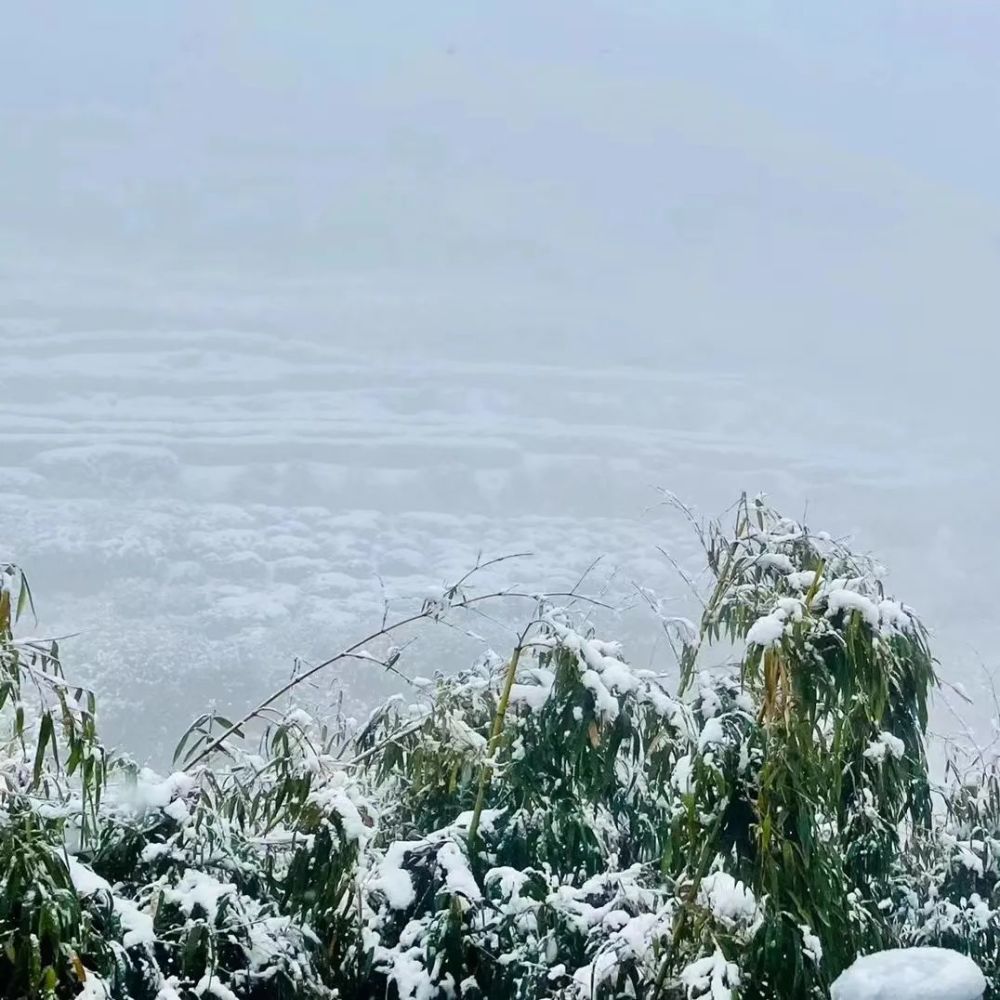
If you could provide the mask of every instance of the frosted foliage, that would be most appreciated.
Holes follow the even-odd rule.
[[[13,742],[2,768],[12,802],[0,823],[0,871],[17,889],[0,900],[29,908],[7,923],[51,933],[53,904],[67,947],[52,974],[68,997],[84,982],[72,956],[85,957],[90,988],[117,1000],[324,998],[389,995],[405,1000],[609,1000],[661,996],[687,1000],[828,997],[833,976],[884,944],[962,947],[997,982],[998,786],[992,774],[943,794],[944,811],[928,811],[925,696],[935,676],[925,628],[903,604],[885,596],[878,568],[835,543],[744,498],[733,534],[713,523],[702,535],[714,579],[700,624],[665,631],[679,663],[642,657],[601,635],[585,608],[525,594],[527,623],[515,649],[482,655],[463,671],[421,679],[407,699],[391,698],[362,721],[292,700],[242,724],[214,751],[213,735],[237,728],[207,713],[185,735],[167,777],[117,757],[106,774],[92,763],[109,759],[88,728],[59,756]],[[974,1000],[985,981],[970,959],[924,947],[863,959],[837,982],[834,1000],[886,1000],[914,984],[908,1000]],[[24,687],[0,636],[0,658],[11,688],[3,720],[16,725]],[[89,726],[88,699],[58,679],[55,691],[73,693],[56,739],[77,719]],[[432,618],[465,625],[453,587],[435,592]],[[33,948],[31,930],[0,954],[0,971]],[[365,640],[363,660],[385,655],[377,642]],[[738,660],[720,664],[720,645]]]

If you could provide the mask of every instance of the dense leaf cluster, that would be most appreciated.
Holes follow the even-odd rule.
[[[30,609],[30,593],[18,569],[0,567],[0,710],[5,728],[0,782],[0,996],[171,1000],[199,997],[448,1000],[675,998],[679,1000],[826,997],[833,980],[857,955],[899,945],[941,944],[973,955],[1000,996],[1000,778],[988,765],[933,797],[925,750],[928,696],[936,678],[925,631],[913,612],[885,595],[877,566],[755,501],[742,500],[732,526],[699,525],[713,582],[699,624],[669,622],[681,673],[632,669],[618,645],[596,639],[576,611],[540,601],[509,658],[489,656],[462,673],[439,676],[418,706],[389,702],[358,728],[293,710],[271,717],[252,750],[243,728],[209,714],[178,747],[181,770],[163,779],[103,750],[95,729],[93,696],[66,683],[55,645],[17,639],[15,621]],[[721,666],[704,662],[711,649],[730,659]]]

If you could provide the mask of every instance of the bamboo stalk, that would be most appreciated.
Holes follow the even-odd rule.
[[[481,774],[477,796],[468,833],[468,842],[471,847],[476,838],[487,791],[492,778],[493,762],[501,738],[504,719],[523,646],[520,642],[515,649],[509,662],[492,728],[486,756]]]

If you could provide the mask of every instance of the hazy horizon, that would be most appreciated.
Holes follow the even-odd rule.
[[[0,127],[6,164],[0,196],[1,496],[4,553],[19,558],[33,580],[46,628],[87,633],[67,648],[70,672],[97,684],[112,735],[158,747],[210,697],[241,704],[304,656],[337,647],[379,609],[380,575],[396,593],[413,593],[473,561],[477,551],[536,550],[525,583],[551,586],[603,554],[620,577],[682,594],[656,545],[693,557],[683,526],[647,513],[660,485],[714,514],[743,490],[766,490],[779,505],[876,552],[891,569],[891,586],[935,627],[946,674],[983,693],[999,637],[987,581],[1000,553],[993,522],[1000,486],[993,464],[1000,307],[1000,140],[992,127],[1000,100],[994,49],[1000,10],[986,3],[837,5],[527,4],[467,5],[166,4],[34,5],[7,11],[0,66]],[[656,652],[655,630],[630,619],[624,627],[638,659]],[[984,732],[994,708],[978,697],[969,717]]]

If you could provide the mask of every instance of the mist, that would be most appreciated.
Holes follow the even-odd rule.
[[[994,466],[1000,302],[1000,149],[995,49],[1000,13],[991,5],[880,4],[850,7],[757,3],[731,10],[694,3],[507,3],[480,4],[36,4],[6,11],[0,47],[0,331],[0,500],[4,548],[30,575],[45,635],[68,635],[75,675],[98,688],[107,733],[156,758],[207,701],[241,707],[287,675],[296,657],[315,662],[381,617],[383,602],[414,600],[490,554],[533,552],[496,573],[537,589],[570,585],[599,556],[593,586],[620,602],[641,582],[684,611],[692,599],[658,546],[686,565],[697,545],[685,521],[658,504],[662,487],[712,516],[746,490],[875,554],[890,568],[888,583],[931,625],[943,677],[962,684],[974,704],[956,703],[978,733],[990,733],[997,638],[990,581],[1000,553],[994,522],[1000,487]],[[658,627],[635,608],[619,624],[636,662],[666,656]],[[443,635],[414,648],[420,670],[434,670],[444,649],[476,655],[474,639]],[[390,679],[357,669],[335,679],[358,705],[392,687]],[[935,724],[953,724],[940,703]]]

